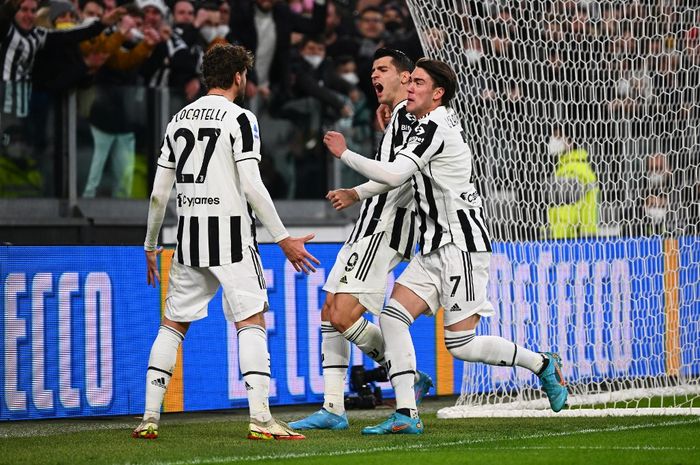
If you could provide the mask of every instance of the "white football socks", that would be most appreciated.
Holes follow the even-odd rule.
[[[248,398],[250,417],[264,423],[272,418],[269,407],[270,363],[270,358],[267,345],[267,334],[265,328],[257,325],[247,325],[237,330],[238,338],[239,366],[246,387]]]
[[[541,355],[498,336],[476,336],[475,330],[461,331],[453,331],[445,330],[445,344],[447,348],[456,358],[471,362],[481,362],[492,365],[503,366],[518,366],[526,368],[537,374],[543,366],[544,359]]]
[[[385,365],[384,343],[381,330],[378,326],[361,316],[352,326],[342,333],[343,337],[358,347],[361,351],[380,365]]]
[[[389,370],[389,377],[395,392],[397,409],[409,409],[413,415],[417,410],[414,388],[416,369],[416,356],[409,329],[414,320],[407,310],[396,300],[391,299],[383,309],[380,319],[380,325],[385,344],[385,356]]]
[[[180,344],[184,339],[184,335],[178,331],[165,325],[161,325],[156,338],[152,346],[149,359],[146,379],[145,402],[145,409],[143,419],[153,419],[158,423],[164,397],[176,363],[178,349]]]
[[[348,341],[334,328],[330,322],[322,321],[321,328],[322,344],[321,344],[324,387],[324,401],[323,408],[328,411],[337,415],[341,415],[345,412],[344,399],[345,385],[350,355],[350,349]]]

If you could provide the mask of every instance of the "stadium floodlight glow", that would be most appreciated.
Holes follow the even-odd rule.
[[[489,294],[498,316],[482,320],[480,332],[501,335],[534,350],[560,352],[570,392],[569,407],[557,416],[700,414],[700,249],[698,200],[700,193],[700,36],[696,22],[700,7],[672,0],[642,3],[613,1],[577,2],[564,1],[476,2],[464,0],[407,0],[426,55],[450,63],[460,80],[452,106],[460,115],[474,154],[474,180],[485,201],[485,216],[495,242]],[[462,390],[456,406],[441,410],[438,417],[497,416],[543,416],[551,414],[536,377],[523,370],[464,363]],[[586,199],[589,209],[567,210],[566,214],[594,215],[587,225],[556,229],[553,206],[570,205]],[[587,165],[596,176],[585,174]]]

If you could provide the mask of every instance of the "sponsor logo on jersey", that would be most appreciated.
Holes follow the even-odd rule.
[[[411,136],[408,140],[408,143],[414,143],[419,144],[423,143],[424,139],[423,137],[419,137],[414,135],[415,136]]]
[[[347,284],[348,280],[347,282],[347,278],[346,276],[342,276],[339,281],[341,282],[339,283]]]
[[[178,207],[186,206],[187,207],[195,205],[220,205],[220,197],[189,197],[179,192],[177,196]]]
[[[473,203],[478,199],[479,195],[477,192],[468,193],[464,192],[460,194],[460,197],[464,200],[468,202]]]
[[[461,311],[461,309],[456,302],[450,309],[450,312],[457,312]]]
[[[257,124],[254,123],[252,129],[253,134],[254,138],[259,139],[259,130]]]

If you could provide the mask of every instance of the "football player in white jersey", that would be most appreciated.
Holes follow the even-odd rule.
[[[418,119],[406,143],[398,152],[395,161],[389,163],[366,158],[348,150],[341,134],[329,131],[323,139],[332,154],[363,175],[390,188],[402,185],[411,178],[418,210],[420,255],[415,256],[397,281],[390,300],[381,313],[380,325],[385,344],[385,355],[389,367],[389,376],[396,393],[397,409],[385,422],[362,429],[362,434],[421,434],[424,427],[418,415],[413,389],[416,358],[408,327],[422,314],[433,314],[442,306],[444,313],[445,346],[457,359],[503,366],[521,366],[538,374],[553,410],[558,411],[564,407],[568,395],[561,373],[561,362],[558,355],[550,353],[536,353],[500,337],[475,335],[475,329],[481,316],[493,315],[494,310],[486,295],[491,248],[490,241],[482,216],[482,200],[471,182],[472,156],[457,116],[448,106],[455,93],[457,79],[453,70],[443,62],[423,58],[417,62],[408,89],[407,109]]]
[[[202,70],[209,92],[180,111],[171,120],[166,131],[151,196],[145,245],[148,284],[155,286],[159,280],[157,256],[162,250],[156,246],[167,202],[174,182],[177,190],[178,244],[170,272],[164,317],[150,354],[147,371],[144,421],[131,433],[134,438],[155,439],[158,433],[161,405],[176,362],[177,351],[191,322],[206,317],[208,304],[220,286],[223,286],[223,309],[227,320],[235,322],[238,334],[239,367],[246,385],[250,412],[249,439],[305,439],[302,435],[272,418],[269,408],[270,365],[264,316],[268,308],[267,293],[255,235],[255,213],[297,271],[313,272],[318,260],[305,250],[305,245],[314,235],[298,238],[290,237],[280,219],[259,174],[260,139],[256,117],[233,102],[244,94],[247,72],[253,65],[253,55],[243,47],[226,44],[214,46],[204,55]]]
[[[324,384],[324,404],[320,410],[305,418],[288,424],[295,429],[345,429],[349,427],[344,402],[344,392],[350,354],[349,342],[356,344],[363,352],[381,365],[385,364],[384,345],[379,327],[362,316],[365,311],[379,315],[383,306],[386,292],[387,275],[402,261],[411,258],[415,248],[415,215],[413,208],[412,188],[408,183],[397,189],[386,192],[385,185],[370,181],[351,189],[341,189],[329,192],[327,197],[337,209],[342,209],[360,200],[364,200],[355,227],[341,250],[323,288],[328,293],[321,313],[322,361]],[[377,150],[376,159],[387,162],[393,161],[397,151],[405,143],[413,120],[406,112],[407,87],[414,64],[404,53],[394,49],[380,48],[375,52],[371,77],[379,102],[391,111],[382,139]],[[429,390],[433,383],[426,373],[417,372],[416,395],[419,401]]]

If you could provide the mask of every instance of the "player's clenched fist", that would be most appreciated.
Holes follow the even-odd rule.
[[[359,196],[357,192],[353,189],[339,189],[337,190],[332,190],[327,193],[326,197],[331,203],[334,209],[338,211],[342,210],[350,206],[359,201]]]
[[[328,149],[336,158],[340,158],[341,155],[347,148],[346,142],[344,137],[341,133],[333,131],[328,131],[325,135],[323,141]]]

